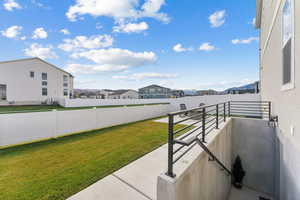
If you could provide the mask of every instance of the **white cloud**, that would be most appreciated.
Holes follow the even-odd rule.
[[[167,23],[171,20],[170,19],[167,14],[163,13],[159,13],[160,8],[164,5],[165,5],[165,0],[146,0],[142,7],[143,12],[140,12],[140,17],[152,17]]]
[[[113,38],[109,35],[95,35],[93,36],[88,37],[84,36],[78,36],[73,39],[64,39],[64,43],[58,45],[58,49],[59,48],[67,52],[76,51],[85,49],[89,49],[102,48],[109,47],[113,45]]]
[[[66,28],[62,29],[59,31],[65,35],[69,35],[70,33],[71,32],[67,29]]]
[[[106,72],[114,72],[127,70],[130,67],[125,65],[124,66],[120,65],[119,66],[111,65],[104,65],[106,64],[100,65],[96,64],[92,65],[80,64],[70,64],[64,69],[67,71],[74,74],[94,74]]]
[[[201,44],[199,48],[199,50],[204,51],[211,51],[216,50],[216,47],[212,45],[208,42]]]
[[[104,27],[100,24],[102,23],[97,22],[99,23],[96,23],[96,29],[99,30],[103,28]]]
[[[50,8],[41,3],[37,0],[31,0],[31,3],[38,7],[43,8]]]
[[[176,78],[177,76],[177,74],[168,74],[152,72],[145,72],[143,73],[137,73],[129,75],[117,75],[112,77],[115,79],[133,80],[156,79],[167,79]]]
[[[80,52],[72,54],[73,59],[74,58],[85,58],[99,64],[108,64],[118,66],[122,65],[135,66],[140,66],[148,64],[153,63],[157,60],[155,53],[151,52],[133,52],[126,49],[112,48],[109,49],[96,49],[83,52]]]
[[[3,31],[1,31],[2,36],[9,38],[16,38],[14,39],[19,38],[17,37],[21,34],[22,26],[18,26],[14,25],[16,26],[12,26]]]
[[[113,28],[113,32],[131,33],[139,33],[148,29],[149,27],[147,23],[146,22],[134,23],[129,23],[125,24],[122,22],[117,25],[119,26],[114,26]]]
[[[176,52],[180,52],[191,51],[194,49],[190,48],[185,48],[182,46],[183,45],[179,43],[177,44],[173,47],[173,50]]]
[[[43,29],[45,28],[40,27],[42,28],[37,28],[34,30],[32,38],[35,39],[46,39],[48,37],[48,33]]]
[[[43,46],[37,43],[33,43],[29,48],[24,49],[24,52],[26,56],[37,57],[42,58],[40,59],[45,59],[49,58],[49,59],[53,58],[57,58],[57,55],[51,50],[53,50],[53,46],[49,45],[47,46]]]
[[[71,21],[76,21],[78,17],[87,14],[91,15],[95,17],[102,16],[111,17],[118,21],[118,20],[123,19],[135,19],[143,17],[148,17],[155,18],[164,22],[169,22],[169,17],[164,13],[160,13],[159,11],[161,7],[165,4],[165,0],[146,0],[144,4],[140,5],[140,0],[121,0],[123,1],[117,0],[76,0],[76,3],[70,7],[66,15]]]
[[[157,59],[156,55],[152,52],[133,52],[125,49],[112,48],[108,49],[96,49],[83,52],[72,53],[72,57],[76,59],[83,58],[87,59],[96,63],[97,64],[91,65],[87,65],[73,64],[69,65],[68,70],[73,73],[92,74],[101,72],[124,71],[132,67],[137,67],[146,65],[154,63]]]
[[[251,24],[254,26],[256,26],[256,18],[253,18]]]
[[[4,0],[4,1],[3,5],[5,9],[9,11],[13,11],[15,9],[21,9],[22,7],[14,0]]]
[[[234,44],[249,44],[253,42],[254,41],[258,41],[258,37],[250,37],[246,39],[235,39],[231,41],[233,45]]]
[[[209,16],[209,21],[211,25],[211,27],[216,28],[222,26],[225,22],[225,17],[226,11],[224,10],[220,10],[222,11],[217,11]]]

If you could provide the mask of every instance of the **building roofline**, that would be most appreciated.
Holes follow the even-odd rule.
[[[121,95],[130,91],[132,91],[138,93],[138,92],[132,89],[126,89],[122,90],[116,91],[110,94],[111,95]]]
[[[261,28],[261,24],[262,10],[263,0],[256,0],[256,13],[255,26],[258,30],[259,29]]]
[[[163,88],[171,90],[170,88],[165,87],[155,84],[151,84],[153,85],[144,86],[146,87],[139,88],[139,90],[142,89],[154,86],[157,87]]]
[[[40,58],[36,57],[31,57],[33,58],[28,58],[18,59],[6,61],[0,61],[0,64],[15,62],[18,62],[30,60],[38,60],[55,68],[56,69],[68,74],[72,77],[75,77],[72,74],[52,64]]]

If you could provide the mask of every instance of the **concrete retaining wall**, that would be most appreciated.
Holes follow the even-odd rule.
[[[0,114],[0,147],[46,139],[84,131],[97,129],[133,122],[165,115],[170,111],[170,105],[150,105],[148,106],[122,107],[111,108],[89,109],[78,110],[42,112],[7,114]]]
[[[275,181],[276,183],[275,174],[277,170],[276,163],[276,152],[275,129],[268,126],[268,121],[255,119],[243,118],[232,118],[221,126],[219,130],[215,130],[208,135],[208,147],[225,165],[230,170],[237,155],[240,155],[246,175],[244,179],[244,185],[255,190],[274,196],[276,188]],[[220,167],[214,162],[208,161],[208,155],[197,145],[177,163],[174,166],[175,178],[171,178],[163,174],[158,177],[158,182],[157,186],[158,196],[157,200],[223,200],[227,199],[229,191],[231,187],[231,180],[224,171],[220,171]],[[299,159],[293,163],[284,162],[292,148],[288,149],[290,150],[285,149],[281,157],[282,168],[280,177],[285,179],[280,181],[291,184],[297,178],[290,174],[287,169],[299,169]],[[285,192],[285,196],[289,195],[294,197],[298,197],[295,192],[291,194]],[[297,191],[297,184],[288,190],[292,191]],[[291,197],[289,199],[298,199]]]
[[[214,162],[208,160],[209,158],[206,152],[205,152],[197,145],[177,163],[176,162],[174,171],[177,176],[173,179],[163,174],[158,177],[157,191],[157,200],[222,200],[227,199],[231,186],[231,177],[227,175],[224,171],[221,171],[219,166]],[[231,166],[231,132],[232,121],[229,120],[218,129],[210,133],[208,139],[208,147],[229,169]]]
[[[246,175],[243,183],[247,186],[256,190],[273,196],[275,191],[275,169],[276,171],[275,162],[276,155],[275,146],[275,135],[274,128],[270,128],[268,125],[268,121],[264,120],[255,119],[239,118],[233,118],[232,135],[232,145],[233,143],[232,154],[232,163],[238,154],[241,157],[244,170],[246,171]]]

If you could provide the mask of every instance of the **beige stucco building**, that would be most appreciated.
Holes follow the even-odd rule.
[[[284,200],[295,200],[300,198],[300,116],[299,118],[300,110],[300,57],[298,56],[300,52],[300,0],[257,0],[257,6],[256,25],[260,30],[260,75],[262,100],[268,100],[272,102],[272,115],[278,116],[277,138],[278,142],[277,149],[278,153],[277,178],[277,198]]]
[[[41,59],[37,58],[31,58],[27,59],[23,59],[10,61],[0,62],[0,105],[13,104],[36,104],[47,103],[49,104],[55,101],[59,101],[63,99],[72,97],[73,93],[73,76],[69,73]]]

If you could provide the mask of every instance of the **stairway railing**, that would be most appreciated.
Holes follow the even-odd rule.
[[[202,106],[188,110],[184,110],[168,114],[168,167],[167,175],[171,177],[175,177],[173,170],[173,165],[179,160],[197,144],[214,160],[229,174],[231,174],[230,170],[205,146],[206,140],[206,136],[212,131],[219,128],[220,124],[226,122],[227,117],[241,117],[252,118],[271,119],[271,102],[267,101],[230,101],[206,106]],[[176,124],[181,124],[184,123],[189,124],[183,128],[177,129]],[[174,144],[178,144],[180,146],[175,148]],[[184,146],[188,148],[183,151]]]

